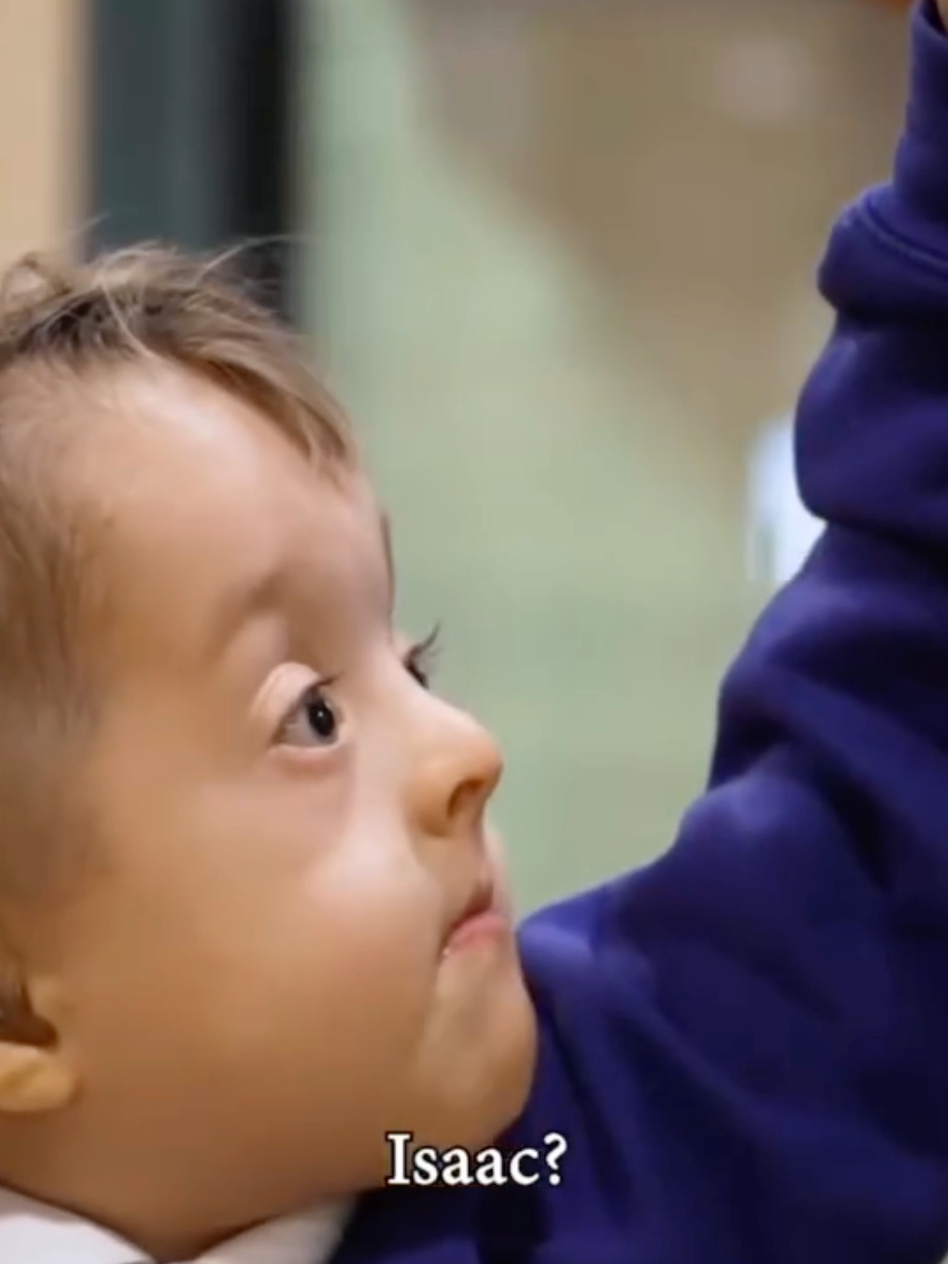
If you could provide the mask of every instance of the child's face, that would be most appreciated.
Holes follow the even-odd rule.
[[[436,1142],[485,1143],[520,1110],[532,1071],[534,1031],[509,920],[446,953],[450,930],[486,877],[503,900],[497,854],[483,817],[502,768],[495,742],[474,720],[424,690],[403,663],[406,649],[391,628],[392,580],[379,513],[364,478],[353,473],[340,488],[314,472],[271,423],[213,387],[171,375],[121,385],[119,424],[102,423],[90,487],[111,521],[105,548],[116,595],[115,635],[108,648],[111,685],[104,722],[79,789],[94,812],[98,864],[43,956],[57,996],[62,1052],[78,1078],[78,1099],[45,1123],[69,1186],[60,1197],[98,1203],[102,1216],[247,1223],[302,1201],[372,1185],[385,1175],[387,1130],[411,1130]],[[338,676],[320,695],[315,684]]]

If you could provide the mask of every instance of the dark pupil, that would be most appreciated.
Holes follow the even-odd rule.
[[[325,739],[331,738],[335,734],[336,724],[336,719],[332,709],[323,697],[315,697],[308,703],[307,710],[308,719],[314,732],[319,736]]]

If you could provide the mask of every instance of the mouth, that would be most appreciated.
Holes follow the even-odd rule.
[[[449,927],[441,956],[447,957],[467,948],[494,940],[503,935],[507,927],[507,919],[499,905],[494,880],[485,877],[478,883],[461,913]]]

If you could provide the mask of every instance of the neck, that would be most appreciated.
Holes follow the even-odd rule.
[[[274,1172],[235,1172],[236,1181],[225,1180],[220,1172],[194,1173],[184,1186],[173,1174],[180,1169],[179,1156],[168,1156],[165,1163],[156,1148],[146,1154],[124,1155],[122,1161],[92,1144],[87,1133],[76,1140],[44,1126],[39,1120],[0,1118],[0,1186],[73,1214],[112,1232],[158,1263],[194,1259],[226,1241],[262,1225],[324,1206],[329,1223],[344,1214],[345,1199],[325,1198],[300,1183],[290,1192]]]
[[[66,1209],[0,1187],[0,1258],[22,1262],[36,1259],[63,1261],[74,1259],[77,1250],[82,1259],[143,1259],[142,1251],[164,1264],[185,1255],[197,1263],[226,1258],[236,1264],[327,1264],[337,1247],[347,1222],[348,1206],[329,1206],[281,1217],[214,1242],[183,1244],[167,1248],[157,1241],[136,1243],[106,1225],[92,1221],[85,1215],[72,1216]]]
[[[300,1219],[313,1220],[313,1232],[318,1236],[317,1221],[325,1220],[324,1232],[328,1234],[345,1220],[347,1205],[344,1201],[311,1205],[305,1208],[284,1207],[251,1220],[195,1215],[188,1220],[183,1213],[196,1210],[193,1206],[185,1207],[173,1198],[164,1203],[154,1198],[138,1201],[128,1197],[129,1190],[112,1191],[114,1197],[99,1199],[88,1189],[78,1188],[74,1182],[59,1182],[49,1179],[33,1180],[0,1169],[0,1186],[42,1204],[70,1214],[107,1230],[158,1264],[174,1264],[178,1261],[199,1259],[203,1254],[235,1238],[261,1230],[272,1222],[292,1219],[298,1211]]]

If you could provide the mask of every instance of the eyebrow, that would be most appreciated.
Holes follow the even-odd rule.
[[[254,617],[277,606],[285,592],[287,577],[281,568],[271,566],[254,575],[234,582],[217,601],[211,618],[205,653],[210,660],[220,655],[244,625]],[[389,605],[395,607],[395,573],[391,518],[385,510],[379,513],[379,524],[390,591]]]
[[[258,615],[277,606],[285,587],[286,576],[280,567],[270,567],[233,583],[216,602],[211,616],[205,651],[206,655],[211,661],[222,653],[245,624]]]

